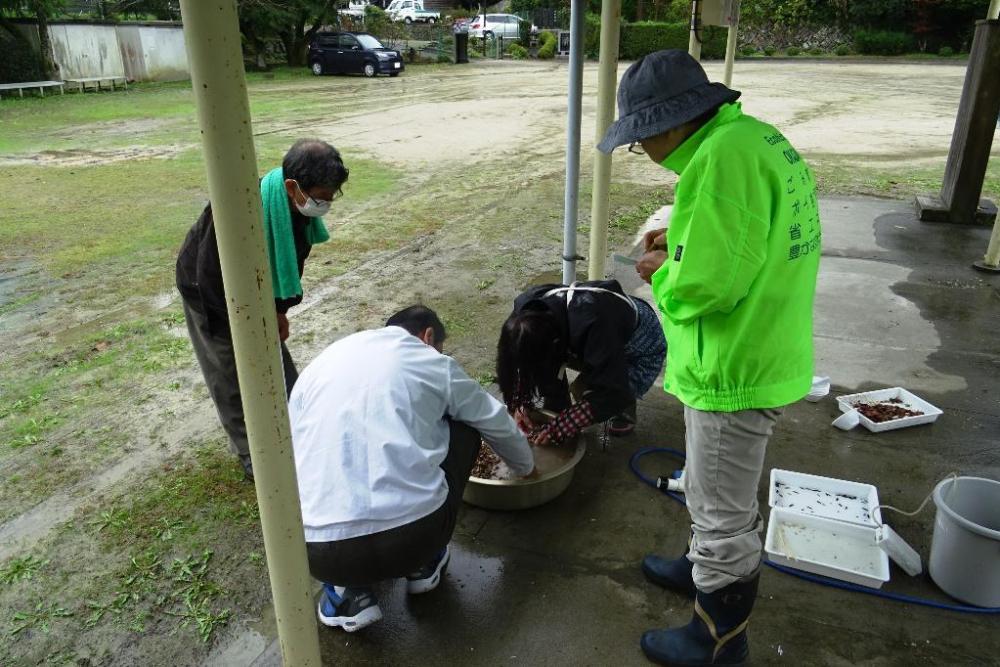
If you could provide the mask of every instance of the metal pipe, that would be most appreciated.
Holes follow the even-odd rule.
[[[702,46],[699,34],[701,19],[701,11],[700,0],[692,0],[692,8],[690,24],[689,47],[689,54],[696,60],[700,61]]]
[[[733,69],[737,44],[739,22],[740,4],[740,0],[734,0],[733,5],[733,12],[728,29],[726,55],[723,82],[725,86],[731,87]]]
[[[595,130],[596,142],[600,142],[608,128],[614,120],[621,10],[621,0],[602,0],[599,70],[596,125]],[[609,215],[609,193],[611,174],[612,156],[595,150],[592,196],[588,276],[591,280],[604,279]]]
[[[294,666],[320,666],[318,638],[292,451],[275,309],[268,259],[265,251],[257,168],[235,0],[180,0],[192,82],[202,136],[204,157],[237,368],[256,483],[262,531],[284,665]]]
[[[579,193],[582,92],[582,79],[584,59],[584,20],[586,8],[583,0],[572,0],[571,11],[569,67],[566,163],[566,180],[564,198],[564,237],[562,257],[562,282],[569,285],[576,280],[578,205]]]

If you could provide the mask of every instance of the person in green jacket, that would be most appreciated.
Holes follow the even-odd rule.
[[[783,407],[804,397],[810,391],[813,367],[812,312],[822,235],[813,175],[803,159],[777,129],[742,112],[738,92],[709,80],[698,62],[680,50],[655,52],[634,63],[624,74],[618,92],[619,116],[598,148],[606,153],[623,144],[679,175],[669,229],[648,233],[637,271],[651,286],[655,302],[662,314],[668,353],[664,388],[683,404],[686,433],[686,497],[692,523],[688,554],[672,560],[653,555],[644,558],[642,571],[650,581],[696,598],[693,619],[685,627],[645,632],[640,644],[649,659],[667,665],[742,664],[748,659],[747,624],[758,591],[762,524],[756,495],[767,443]]]

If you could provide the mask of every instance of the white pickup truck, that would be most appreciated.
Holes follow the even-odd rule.
[[[386,9],[387,12],[392,20],[399,21],[409,24],[416,22],[425,22],[431,24],[440,21],[440,13],[425,10],[423,6],[423,0],[393,0]]]

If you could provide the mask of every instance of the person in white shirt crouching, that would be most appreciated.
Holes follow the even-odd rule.
[[[436,588],[449,561],[448,545],[455,527],[464,489],[483,438],[516,476],[526,476],[534,472],[534,460],[528,442],[503,405],[466,374],[455,360],[441,353],[446,331],[433,310],[418,304],[391,316],[384,328],[356,333],[329,345],[299,376],[288,403],[310,574],[324,584],[317,612],[322,624],[352,632],[382,619],[372,583],[406,576],[408,593],[424,593]]]

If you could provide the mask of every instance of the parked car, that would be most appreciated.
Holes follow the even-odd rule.
[[[527,21],[515,15],[507,14],[488,14],[475,16],[469,26],[469,37],[502,37],[506,39],[520,39],[520,24]],[[539,31],[536,26],[531,25],[531,34],[535,34]]]
[[[337,9],[338,15],[349,16],[356,19],[364,19],[366,8],[371,3],[367,0],[349,0],[348,4],[343,8]]]
[[[402,57],[398,51],[386,48],[373,36],[367,33],[355,32],[321,32],[316,34],[309,47],[309,65],[314,75],[346,73],[360,73],[372,78],[378,74],[386,74],[395,77],[405,69]]]
[[[393,0],[386,10],[390,17],[394,21],[401,21],[407,24],[418,22],[425,22],[431,24],[435,23],[440,20],[440,13],[426,10],[424,9],[422,0]]]

